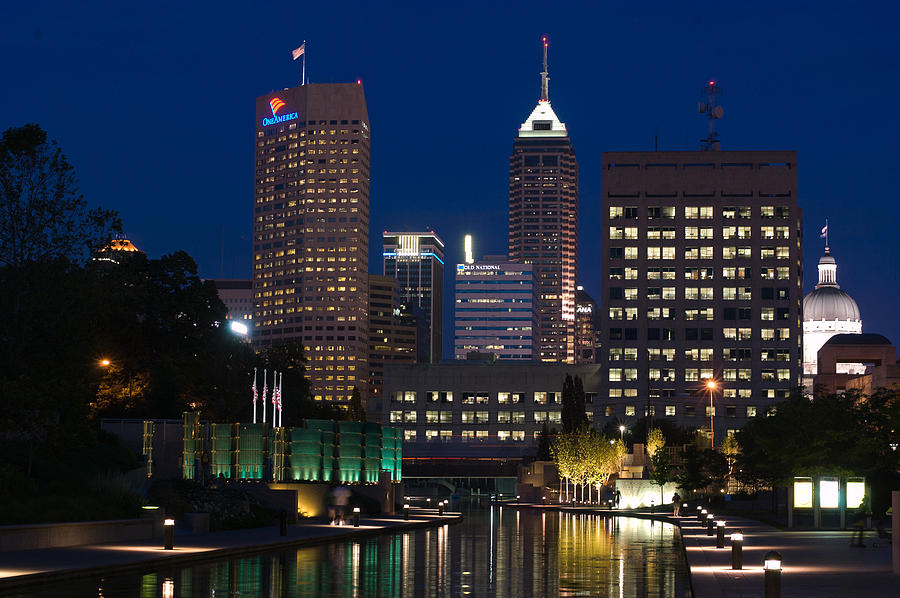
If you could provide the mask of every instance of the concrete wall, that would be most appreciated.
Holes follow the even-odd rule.
[[[0,551],[13,551],[92,544],[148,539],[154,537],[154,519],[127,519],[125,520],[116,520],[28,525],[0,526]]]

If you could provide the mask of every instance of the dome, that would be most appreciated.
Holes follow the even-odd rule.
[[[803,322],[827,321],[860,322],[861,318],[858,306],[852,297],[840,288],[837,282],[836,275],[837,265],[827,246],[824,255],[820,258],[818,266],[819,281],[814,290],[807,294],[803,300]]]
[[[835,286],[820,286],[805,296],[803,300],[803,321],[851,321],[855,322],[861,320],[860,311],[854,299],[847,293]]]

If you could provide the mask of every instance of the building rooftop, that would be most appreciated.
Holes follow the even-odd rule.
[[[861,334],[838,334],[831,337],[824,345],[891,345],[891,341],[882,335],[873,333],[863,333]]]

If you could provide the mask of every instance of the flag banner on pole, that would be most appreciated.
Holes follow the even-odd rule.
[[[305,54],[305,41],[302,45],[292,51],[292,60],[296,60]]]
[[[264,369],[264,384],[262,397],[263,417],[263,423],[266,424],[266,403],[268,390],[267,385],[267,371],[268,370]]]
[[[827,224],[821,229],[820,238],[826,238],[828,231],[828,226]]]

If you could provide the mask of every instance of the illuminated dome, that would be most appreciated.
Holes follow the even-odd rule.
[[[836,264],[835,260],[826,248],[826,252],[819,261],[818,269],[819,273],[819,281],[814,290],[805,296],[803,302],[803,316],[804,322],[834,321],[849,322],[862,322],[858,306],[852,297],[840,288],[836,281]]]
[[[117,238],[112,240],[106,250],[109,251],[115,251],[138,252],[139,250],[134,246],[132,242],[126,238]]]

